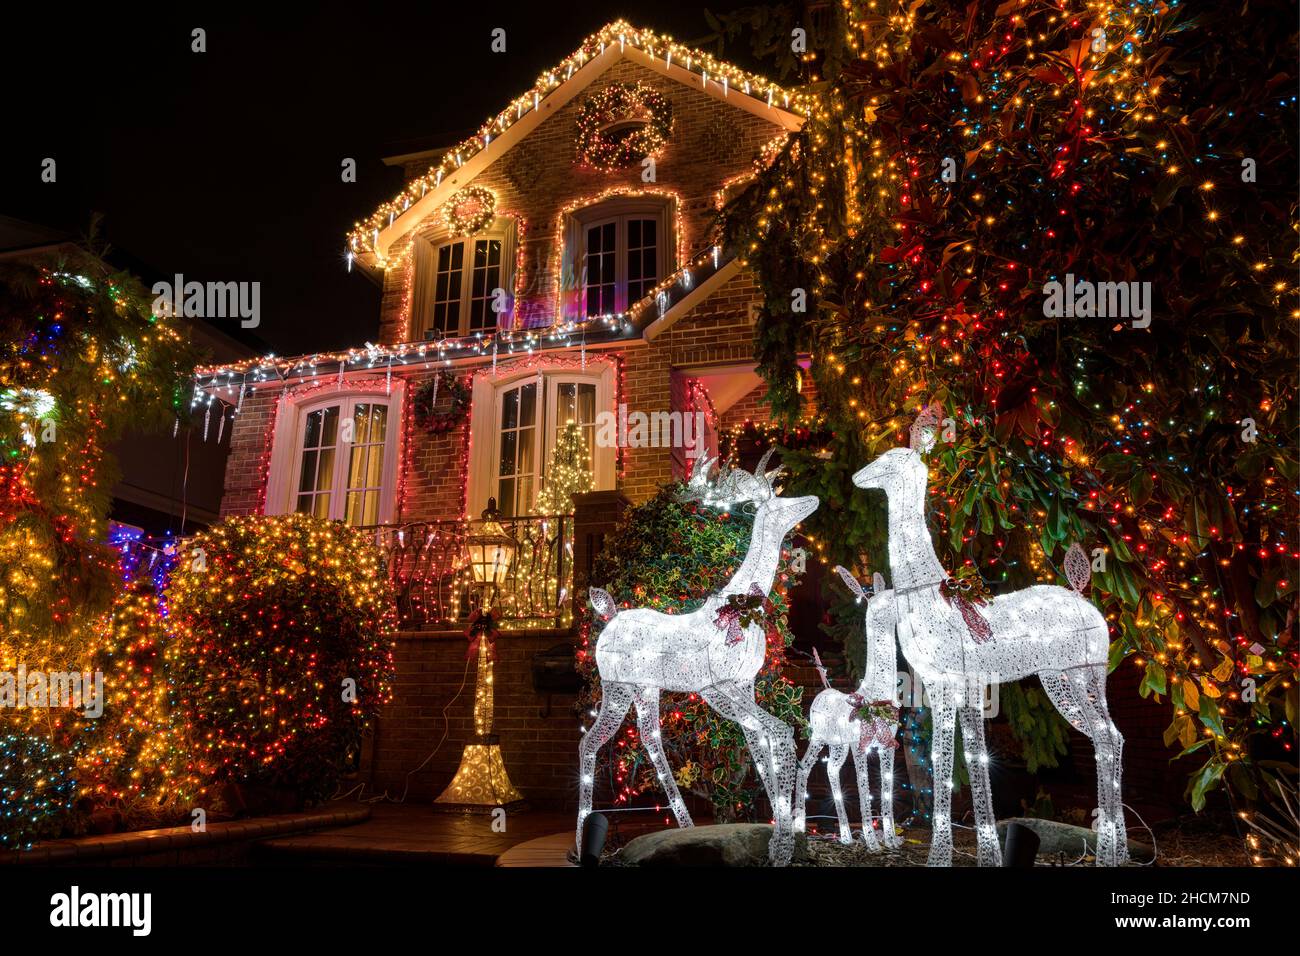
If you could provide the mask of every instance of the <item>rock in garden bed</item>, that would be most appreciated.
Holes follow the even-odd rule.
[[[1012,823],[1018,823],[1034,831],[1040,839],[1038,858],[1041,863],[1045,860],[1072,862],[1086,855],[1091,856],[1096,852],[1096,833],[1088,828],[1057,821],[1027,817],[998,820],[997,825],[999,840],[1005,845],[1007,826]],[[1148,863],[1153,857],[1152,847],[1130,839],[1128,843],[1130,857],[1133,862]]]

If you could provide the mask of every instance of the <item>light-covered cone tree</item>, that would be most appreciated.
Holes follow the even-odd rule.
[[[538,498],[538,512],[545,515],[570,513],[573,508],[572,496],[592,491],[592,481],[589,450],[580,425],[570,419],[560,432],[548,464],[545,486]]]

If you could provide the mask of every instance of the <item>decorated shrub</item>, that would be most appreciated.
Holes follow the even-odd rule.
[[[753,517],[742,509],[730,513],[679,500],[682,484],[665,486],[653,499],[627,513],[614,534],[608,537],[592,571],[592,584],[604,588],[620,607],[642,607],[675,614],[692,612],[732,577],[743,560],[750,541]],[[720,717],[696,695],[665,693],[661,707],[663,744],[679,787],[711,801],[718,820],[751,819],[757,817],[755,801],[763,792],[739,726]],[[755,682],[757,704],[793,727],[802,727],[802,690],[782,675],[786,662],[785,649],[794,639],[786,624],[787,592],[796,579],[785,550],[772,595],[772,611],[763,615],[767,636],[767,659]],[[627,803],[640,794],[661,792],[649,756],[640,745],[634,722],[629,720],[609,747],[602,748],[597,774],[608,777],[618,803]],[[578,669],[587,682],[578,702],[584,715],[597,708],[601,694],[594,653],[600,627],[589,605],[583,607],[579,627]]]
[[[60,835],[71,820],[75,791],[73,750],[50,740],[46,736],[17,729],[9,722],[0,733],[0,849],[28,848],[36,839]]]
[[[78,756],[78,794],[92,810],[110,812],[128,827],[174,824],[186,820],[194,807],[212,808],[208,785],[214,770],[203,751],[194,747],[192,728],[177,705],[164,658],[169,639],[154,580],[147,575],[128,582],[100,624],[94,666],[103,675],[104,707],[100,718],[86,722],[83,745]]]
[[[306,800],[325,797],[359,753],[361,735],[390,696],[395,613],[381,553],[364,534],[335,522],[295,515],[234,517],[189,540],[179,555],[166,595],[172,637],[164,657],[176,704],[189,725],[200,757],[212,765],[217,780],[290,789]]]

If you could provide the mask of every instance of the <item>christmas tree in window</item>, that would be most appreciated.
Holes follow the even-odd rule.
[[[545,515],[572,513],[573,508],[572,496],[592,491],[590,452],[581,426],[570,419],[560,432],[547,469],[545,487],[538,497],[537,511]]]

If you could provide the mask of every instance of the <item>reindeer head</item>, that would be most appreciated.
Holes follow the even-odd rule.
[[[884,490],[889,497],[893,498],[910,482],[920,479],[923,489],[929,473],[921,456],[933,449],[939,424],[939,406],[932,404],[922,409],[911,426],[910,447],[892,449],[882,454],[853,475],[853,483],[859,488]]]
[[[769,449],[764,455],[753,473],[735,468],[724,471],[711,481],[709,475],[714,463],[712,459],[704,458],[697,459],[697,463],[683,495],[683,500],[697,500],[711,507],[727,509],[735,505],[752,501],[758,507],[756,519],[772,520],[786,533],[815,511],[820,501],[816,496],[785,498],[778,496],[774,483],[783,468],[766,472],[765,467],[773,451]]]

